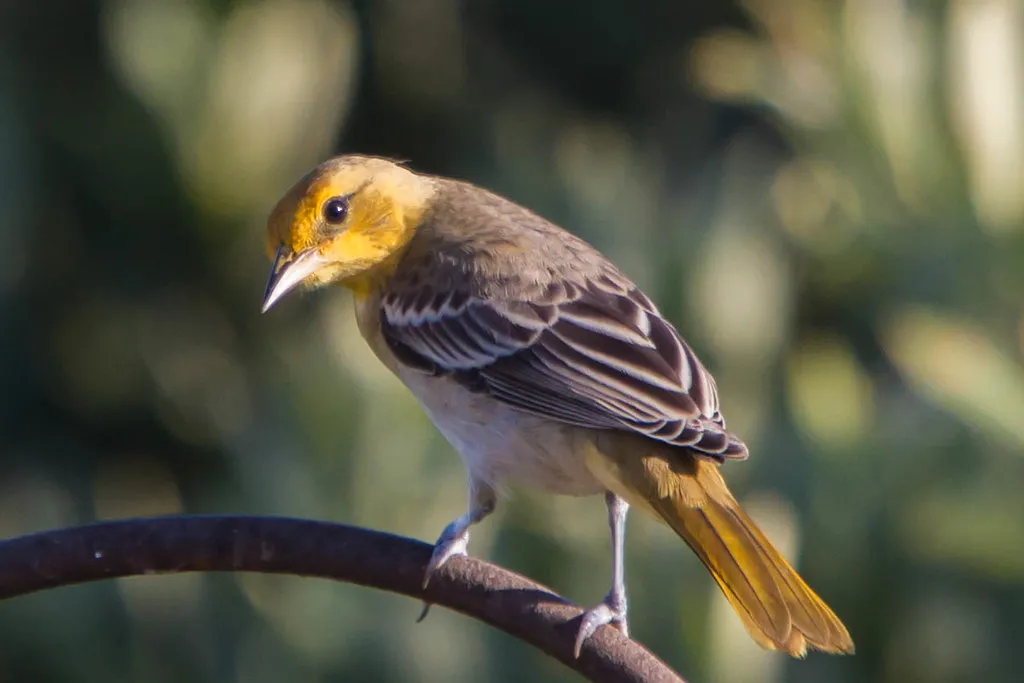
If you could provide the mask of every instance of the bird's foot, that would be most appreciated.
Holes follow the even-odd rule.
[[[427,587],[432,577],[452,556],[465,555],[470,535],[468,525],[463,524],[461,519],[452,522],[444,529],[436,542],[424,575],[423,588]]]
[[[452,522],[444,529],[436,542],[424,575],[423,588],[427,588],[432,577],[448,560],[455,556],[461,555],[466,556],[469,537],[469,525],[460,519]],[[425,602],[421,613],[417,620],[418,623],[427,617],[431,604]]]
[[[627,618],[627,608],[624,596],[617,596],[609,594],[603,602],[585,612],[582,616],[574,647],[574,657],[579,658],[583,644],[599,627],[609,624],[617,628],[624,636],[629,637],[629,632]]]

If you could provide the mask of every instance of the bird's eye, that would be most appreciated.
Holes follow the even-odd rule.
[[[328,224],[335,225],[339,225],[345,221],[349,209],[348,202],[348,197],[342,196],[338,196],[328,199],[324,204],[322,210],[324,219]]]

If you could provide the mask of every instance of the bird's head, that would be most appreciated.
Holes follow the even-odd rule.
[[[433,180],[385,159],[359,156],[341,156],[322,163],[293,186],[271,211],[267,228],[267,248],[273,262],[263,301],[263,311],[268,310],[287,293],[299,286],[314,287],[334,283],[346,285],[358,293],[367,291],[372,283],[388,273],[413,235],[435,191]]]

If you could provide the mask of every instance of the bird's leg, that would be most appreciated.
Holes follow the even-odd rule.
[[[575,657],[579,657],[583,643],[602,625],[611,624],[616,625],[624,635],[628,637],[627,610],[627,601],[624,574],[624,541],[625,527],[629,504],[623,499],[609,491],[605,495],[610,528],[613,562],[611,587],[603,602],[583,614],[577,636],[574,651]]]
[[[494,511],[496,503],[495,491],[487,484],[471,476],[469,486],[469,508],[468,512],[449,523],[442,532],[435,544],[432,555],[427,565],[423,582],[423,589],[427,587],[434,573],[439,569],[452,557],[458,555],[465,555],[470,535],[470,527],[482,520]],[[423,611],[417,621],[422,621],[427,615],[430,605],[425,602]]]

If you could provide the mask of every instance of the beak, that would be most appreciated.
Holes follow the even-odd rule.
[[[326,262],[316,248],[307,249],[294,255],[287,247],[282,246],[278,248],[266,287],[261,311],[265,313],[269,309],[286,294],[294,289],[308,277],[321,268]]]

